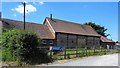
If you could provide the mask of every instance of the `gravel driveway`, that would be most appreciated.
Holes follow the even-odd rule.
[[[96,56],[87,57],[78,59],[73,61],[68,62],[59,64],[51,64],[47,66],[118,66],[118,54],[112,54],[110,55]]]

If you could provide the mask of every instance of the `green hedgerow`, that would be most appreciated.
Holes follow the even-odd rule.
[[[49,62],[50,59],[49,58],[47,54],[44,50],[40,50],[38,47],[40,44],[40,38],[37,37],[36,33],[32,32],[24,31],[20,30],[17,30],[13,29],[15,30],[10,30],[6,32],[3,33],[2,38],[2,43],[3,53],[2,57],[3,55],[2,59],[5,61],[8,60],[12,60],[10,61],[14,60],[24,62],[31,64],[42,63]],[[8,57],[9,53],[11,57],[12,57],[14,58],[10,58]]]

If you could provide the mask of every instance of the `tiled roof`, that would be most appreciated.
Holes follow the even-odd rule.
[[[103,36],[100,37],[102,38],[100,38],[102,42],[115,42]]]
[[[26,25],[25,29],[31,31],[35,31],[40,38],[43,39],[54,39],[54,38],[48,27],[45,25],[32,23],[31,22],[27,22],[25,23]],[[24,25],[22,21],[13,20],[9,19],[1,18],[0,20],[1,20],[4,28],[14,28],[23,30],[23,25]]]
[[[55,31],[56,32],[70,33],[73,34],[85,35],[94,36],[100,36],[92,27],[87,25],[83,25],[75,23],[62,20],[51,18],[53,19],[46,17],[46,21],[47,19]]]

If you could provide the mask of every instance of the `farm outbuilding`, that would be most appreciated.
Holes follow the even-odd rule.
[[[47,25],[53,35],[55,39],[54,40],[54,45],[63,46],[67,46],[71,47],[73,46],[86,47],[90,47],[99,46],[100,44],[100,35],[98,34],[97,33],[91,26],[78,24],[76,23],[66,21],[58,19],[50,18],[46,17],[44,22],[43,25]]]
[[[79,24],[76,23],[63,20],[57,19],[50,17],[51,18],[47,17],[46,17],[43,23],[44,24],[38,24],[30,22],[26,22],[25,27],[27,28],[24,30],[34,31],[36,32],[38,36],[42,39],[42,45],[45,46],[69,46],[67,47],[77,46],[85,48],[86,47],[92,48],[102,45],[107,45],[102,43],[101,42],[101,35],[98,34],[91,26]],[[13,20],[4,18],[1,18],[2,24],[3,24],[3,28],[12,29],[19,29],[23,30],[23,25],[24,25],[22,21]]]
[[[116,47],[115,43],[116,44],[114,41],[103,36],[101,36],[101,46],[105,48],[107,48],[108,45],[110,49],[114,49]]]

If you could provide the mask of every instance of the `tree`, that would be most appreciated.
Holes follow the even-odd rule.
[[[85,25],[89,25],[94,29],[95,29],[96,32],[101,35],[105,37],[110,36],[108,35],[111,35],[106,33],[107,29],[108,28],[103,27],[105,26],[98,25],[94,23],[90,22],[87,22],[83,24]]]
[[[44,63],[50,62],[48,61],[50,60],[48,55],[45,50],[39,49],[38,46],[40,45],[40,41],[42,41],[37,37],[36,33],[32,32],[25,31],[19,30],[8,30],[8,31],[3,33],[2,38],[2,45],[3,49],[2,47],[3,51],[2,50],[3,54],[2,52],[3,55],[2,60],[6,61],[6,60],[10,61],[14,61],[23,62],[31,64]]]

